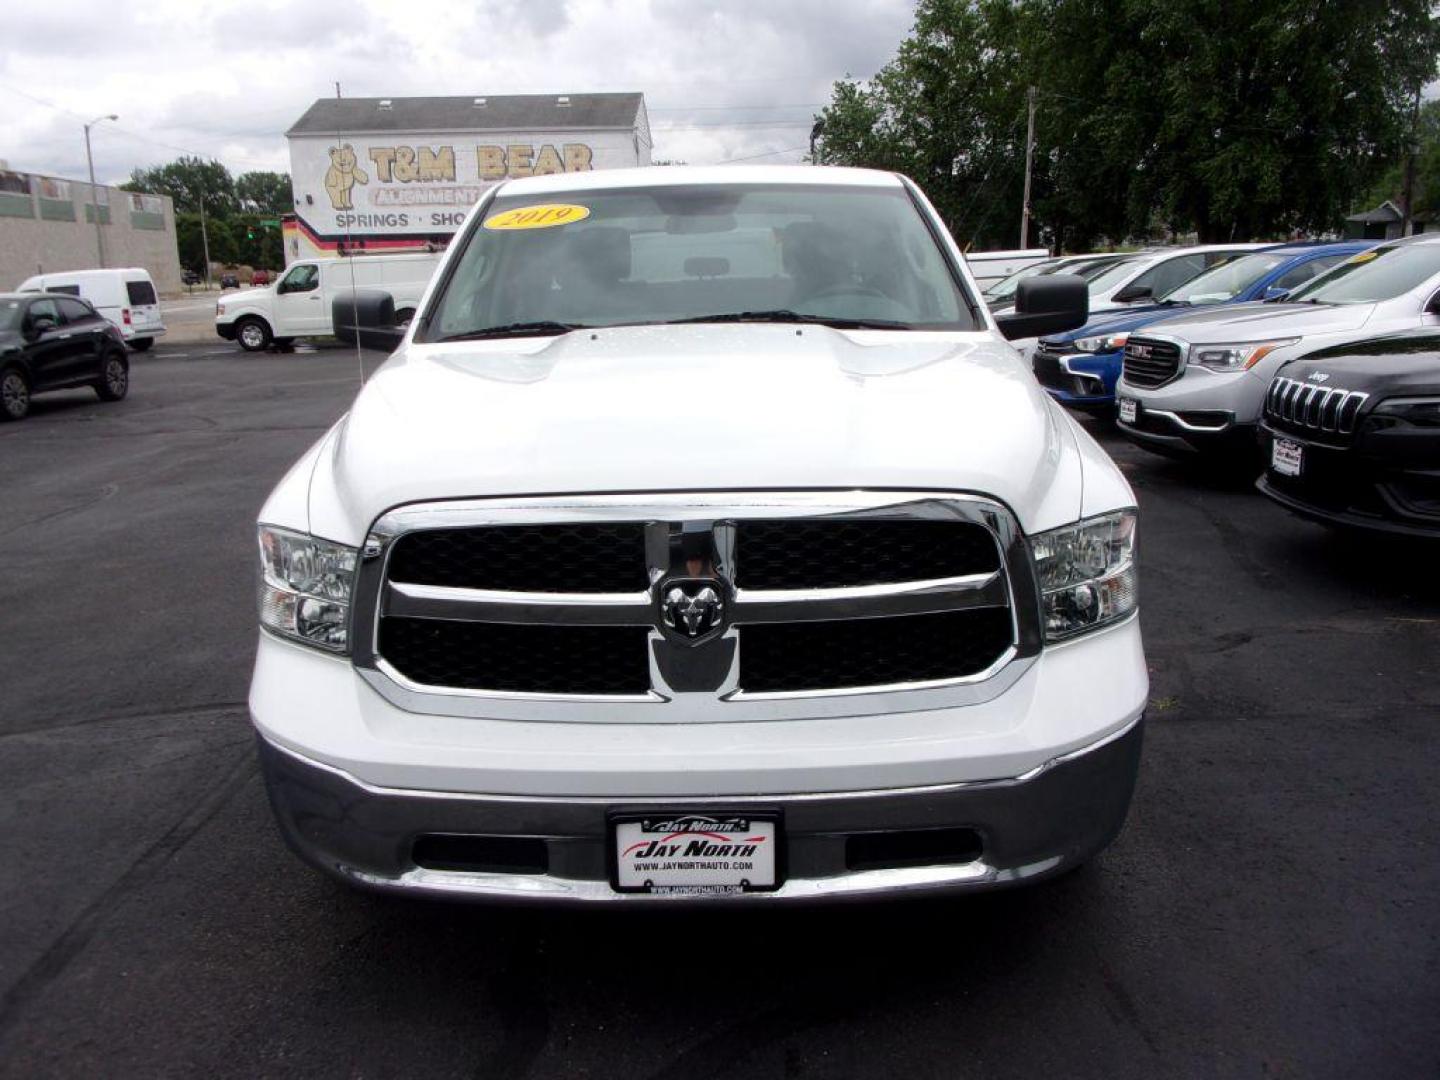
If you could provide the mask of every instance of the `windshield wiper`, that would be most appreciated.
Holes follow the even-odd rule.
[[[447,342],[502,337],[516,337],[566,333],[575,330],[588,328],[582,324],[571,324],[552,321],[533,321],[507,324],[447,335],[434,340],[441,342]]]
[[[914,329],[910,324],[895,320],[850,318],[837,316],[808,315],[789,309],[774,309],[768,310],[744,311],[682,318],[668,321],[669,324],[748,322],[777,322],[825,325],[837,329]]]

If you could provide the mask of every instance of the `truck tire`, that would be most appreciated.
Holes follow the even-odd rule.
[[[154,338],[135,338],[128,342],[129,347],[136,352],[143,352],[149,350],[152,346],[154,342]]]
[[[10,421],[23,419],[27,416],[30,408],[30,383],[24,372],[18,367],[0,368],[0,421]]]
[[[236,340],[246,352],[260,352],[266,350],[271,344],[272,334],[268,325],[260,318],[250,316],[241,319],[236,326]]]
[[[101,401],[116,402],[125,398],[128,392],[128,360],[122,351],[114,351],[106,355],[102,365],[101,377],[93,386]]]

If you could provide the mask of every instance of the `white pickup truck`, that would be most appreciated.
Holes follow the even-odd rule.
[[[535,177],[498,184],[469,215],[406,332],[395,331],[391,298],[362,292],[337,319],[341,333],[394,351],[339,422],[281,480],[259,515],[259,642],[249,701],[263,773],[282,834],[301,857],[357,886],[403,893],[555,903],[766,903],[1002,887],[1057,875],[1095,856],[1121,829],[1136,778],[1148,684],[1137,612],[1134,496],[1115,464],[1043,390],[1006,340],[1080,325],[1086,316],[1085,282],[1060,273],[1021,283],[1014,312],[992,316],[936,212],[913,182],[889,173],[828,168],[674,167]]]
[[[382,291],[392,299],[398,324],[404,325],[414,313],[430,279],[443,256],[439,252],[403,255],[376,255],[294,262],[272,286],[248,289],[222,296],[217,302],[215,324],[217,334],[223,339],[237,341],[245,351],[263,351],[272,345],[285,346],[300,337],[325,337],[333,335],[331,312],[335,299],[361,289]]]

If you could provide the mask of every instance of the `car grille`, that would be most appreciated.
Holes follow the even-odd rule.
[[[1042,341],[1032,355],[1032,370],[1040,385],[1062,390],[1072,390],[1075,379],[1063,370],[1060,360],[1062,353],[1051,351]]]
[[[946,679],[980,673],[1008,648],[1012,639],[1011,615],[1007,609],[984,608],[971,611],[846,621],[778,624],[742,628],[740,654],[741,688],[748,692],[788,692],[882,685]]]
[[[1312,436],[1333,436],[1328,441],[1344,441],[1354,434],[1361,411],[1369,395],[1363,392],[1305,382],[1285,377],[1274,378],[1267,392],[1264,407],[1265,418],[1275,427],[1297,431]]]
[[[1152,338],[1131,338],[1125,348],[1123,362],[1123,377],[1128,384],[1141,387],[1158,387],[1178,377],[1182,364],[1182,351],[1180,346],[1173,342]]]
[[[789,520],[737,522],[736,587],[758,589],[839,588],[956,577],[998,570],[999,554],[993,539],[983,527],[964,522],[869,520]]]
[[[454,503],[428,519],[424,508],[401,508],[377,522],[361,566],[355,617],[374,631],[356,634],[355,662],[414,694],[463,692],[665,702],[680,694],[706,694],[721,702],[750,695],[819,694],[876,686],[958,684],[989,670],[1010,655],[1031,655],[1038,649],[1039,627],[1017,623],[1014,614],[1036,606],[1033,575],[1020,533],[1004,507],[972,497],[883,496],[855,492],[838,495],[777,494],[712,506],[720,497],[701,495],[699,509],[679,496],[656,496],[656,505],[627,505],[620,521],[511,523],[479,510],[473,523],[455,517]],[[687,626],[668,599],[677,585],[697,584],[720,602],[711,622]],[[775,517],[774,508],[806,498],[856,509]],[[573,508],[563,503],[545,503],[544,518]]]
[[[648,586],[643,522],[587,524],[547,524],[433,529],[401,536],[394,544],[388,571],[392,580],[422,585],[507,591],[578,593],[616,593],[643,590]]]

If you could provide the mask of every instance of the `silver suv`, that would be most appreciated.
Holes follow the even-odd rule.
[[[1440,236],[1422,235],[1361,252],[1294,292],[1286,303],[1262,302],[1226,306],[1166,320],[1129,339],[1117,390],[1119,427],[1125,435],[1138,444],[1165,454],[1252,449],[1265,392],[1276,370],[1287,361],[1317,348],[1400,330],[1440,325]]]

